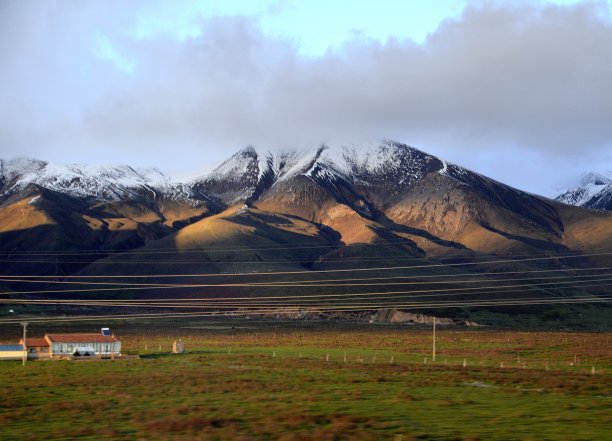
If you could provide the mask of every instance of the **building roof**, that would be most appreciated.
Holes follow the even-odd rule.
[[[0,345],[0,351],[23,351],[23,347],[20,345]]]
[[[97,333],[72,333],[70,334],[46,334],[45,338],[51,343],[97,343],[113,343],[118,341],[115,337],[111,336],[107,336]]]
[[[48,341],[44,338],[26,338],[26,345],[29,347],[48,347],[49,345]],[[20,344],[22,344],[23,340],[24,339],[20,339]]]

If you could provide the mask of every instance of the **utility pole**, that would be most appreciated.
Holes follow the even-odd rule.
[[[433,337],[432,356],[432,362],[435,362],[436,360],[436,318],[434,315],[433,320]]]
[[[25,366],[27,358],[27,349],[26,338],[28,322],[21,322],[20,325],[23,326],[23,353],[22,366]]]

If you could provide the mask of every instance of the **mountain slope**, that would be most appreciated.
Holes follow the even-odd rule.
[[[412,289],[438,289],[437,300],[493,299],[500,294],[493,291],[462,293],[473,284],[434,282],[427,278],[440,272],[445,278],[456,273],[549,271],[571,280],[577,270],[610,266],[610,256],[596,252],[612,250],[612,213],[581,209],[518,190],[404,144],[387,141],[375,144],[323,146],[301,151],[269,151],[248,147],[238,152],[213,171],[190,182],[174,182],[157,172],[138,171],[127,167],[104,168],[100,176],[90,167],[68,167],[69,172],[51,173],[55,168],[33,160],[24,164],[3,162],[0,198],[0,249],[4,254],[3,274],[51,274],[59,277],[131,274],[132,281],[147,282],[150,275],[168,274],[167,284],[184,283],[179,274],[210,274],[201,281],[228,281],[226,273],[259,273],[239,277],[250,282],[275,281],[279,277],[260,273],[304,272],[303,277],[319,277],[319,271],[343,270],[342,277],[362,277],[361,269],[394,266],[405,267],[394,272],[394,277],[423,277],[409,284]],[[142,288],[138,290],[115,290],[113,295],[144,298],[164,296],[251,297],[266,295],[316,295],[329,292],[364,295],[382,289],[365,285],[358,287],[275,287],[265,286]],[[507,296],[537,296],[596,295],[608,292],[606,286],[536,288],[539,279],[531,278],[524,289],[503,291]],[[408,263],[426,268],[417,272],[407,267]],[[521,255],[538,259],[521,264]],[[40,250],[56,253],[41,258]],[[468,267],[445,267],[448,262]],[[488,264],[501,258],[504,264]],[[531,310],[514,307],[514,312]],[[584,258],[565,257],[587,254]],[[4,286],[14,290],[15,283]]]
[[[608,244],[609,236],[606,232],[609,217],[563,209],[559,203],[523,192],[403,144],[388,141],[376,144],[324,146],[309,150],[274,152],[248,147],[238,152],[207,175],[186,183],[173,182],[156,169],[138,170],[129,167],[57,166],[34,160],[2,161],[0,208],[11,221],[3,226],[3,231],[26,231],[44,222],[61,227],[70,223],[74,243],[80,242],[80,236],[92,233],[97,239],[81,244],[83,248],[125,250],[140,246],[177,231],[189,224],[234,206],[244,206],[264,212],[289,215],[335,231],[343,244],[370,243],[383,237],[411,241],[415,255],[443,256],[462,250],[502,255],[509,253],[587,251],[591,244]],[[588,238],[575,234],[567,235],[567,230],[575,231],[574,223],[583,224],[586,220],[603,227],[592,227]],[[587,179],[593,185],[600,185],[603,181],[593,175]],[[74,222],[87,226],[87,233],[80,227],[75,227]],[[13,216],[18,207],[24,214]],[[25,215],[25,204],[32,213]]]

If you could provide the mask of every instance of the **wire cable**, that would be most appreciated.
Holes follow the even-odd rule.
[[[78,316],[54,318],[44,317],[23,317],[12,319],[0,319],[0,324],[18,323],[26,319],[32,322],[66,322],[122,320],[135,320],[169,318],[174,318],[221,317],[282,314],[279,309],[262,312],[258,311],[234,312],[228,311],[221,313],[210,313],[206,312],[186,313],[144,314],[99,315],[91,316]],[[585,298],[575,299],[559,299],[539,300],[531,301],[527,300],[519,301],[508,301],[493,303],[467,303],[416,305],[409,308],[412,309],[440,309],[455,308],[517,306],[583,303],[609,303],[612,297],[601,297],[603,298],[583,299]],[[386,305],[377,307],[336,309],[321,309],[321,313],[330,312],[352,312],[375,311],[389,308]],[[296,311],[289,311],[284,314],[293,313]]]
[[[314,270],[286,271],[278,271],[239,273],[212,273],[190,274],[172,274],[140,275],[131,274],[117,275],[72,275],[68,276],[48,275],[13,275],[8,277],[50,279],[64,277],[73,279],[78,278],[162,278],[183,277],[187,278],[198,277],[232,277],[257,276],[308,274],[336,273],[347,272],[361,272],[386,271],[404,269],[441,268],[450,267],[483,265],[554,260],[558,259],[579,258],[599,256],[611,256],[612,252],[598,253],[579,254],[561,257],[557,256],[516,259],[503,259],[491,261],[485,261],[454,263],[404,266],[340,269]]]

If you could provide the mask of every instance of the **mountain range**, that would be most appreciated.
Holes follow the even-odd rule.
[[[75,276],[126,275],[145,278],[162,273],[169,277],[165,283],[180,283],[179,274],[255,274],[253,280],[278,280],[278,276],[262,277],[264,272],[312,274],[341,270],[346,277],[362,276],[365,268],[400,266],[392,276],[418,278],[413,286],[460,291],[445,299],[488,299],[495,294],[461,291],[468,289],[462,281],[437,285],[425,280],[435,274],[450,276],[464,272],[514,272],[553,271],[571,278],[575,273],[598,276],[589,269],[608,266],[611,258],[602,252],[612,248],[612,213],[585,209],[521,191],[401,143],[387,141],[373,144],[321,146],[301,151],[270,151],[248,147],[237,152],[215,169],[188,182],[177,182],[158,170],[123,166],[55,165],[42,161],[21,159],[0,162],[0,245],[4,275],[53,275],[59,282]],[[599,295],[608,293],[607,287],[568,286],[534,287],[551,281],[542,277],[529,279],[524,289],[507,290],[509,297],[532,296]],[[172,296],[257,296],[262,291],[249,287],[201,287],[196,291],[175,286]],[[114,295],[158,297],[169,294],[156,287],[136,292],[117,289]],[[24,287],[17,281],[7,281],[3,288],[10,292]],[[340,292],[373,290],[372,286],[335,288]],[[288,288],[268,287],[266,293],[285,293]],[[323,288],[304,288],[299,293],[322,292]],[[455,312],[474,318],[474,310]],[[513,311],[531,310],[516,306]]]

